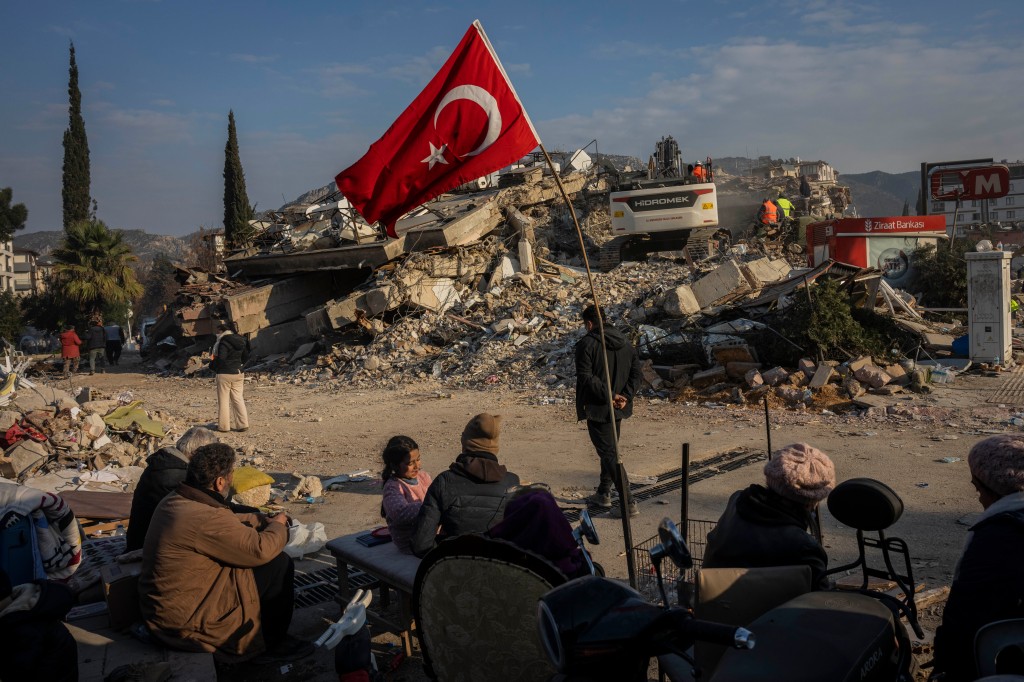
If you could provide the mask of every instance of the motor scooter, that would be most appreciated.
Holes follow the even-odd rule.
[[[759,682],[763,681],[820,682],[824,680],[872,682],[911,682],[916,667],[902,615],[920,635],[913,598],[914,584],[906,542],[898,538],[886,538],[885,531],[903,514],[902,500],[886,485],[871,479],[853,479],[836,487],[829,499],[829,510],[841,524],[857,529],[858,561],[832,570],[837,572],[860,568],[864,581],[859,591],[826,591],[805,593],[760,616],[744,629],[695,619],[684,589],[679,589],[680,606],[669,607],[660,565],[667,557],[683,571],[694,564],[679,530],[667,517],[659,527],[660,544],[649,551],[663,602],[660,607],[646,601],[637,591],[619,583],[595,577],[577,579],[554,589],[541,598],[538,609],[541,640],[549,657],[565,680],[644,680],[651,656],[663,657],[671,680],[704,679],[689,650],[697,640],[730,646],[709,678],[713,682]],[[884,577],[896,583],[904,594],[899,598],[867,590],[869,577]],[[881,551],[886,570],[870,568],[865,555],[872,549]],[[901,569],[895,568],[898,557],[903,559]]]
[[[599,545],[600,541],[596,527],[587,509],[585,509],[581,511],[578,525],[573,530],[572,534],[583,555],[587,566],[591,575],[596,576],[604,577],[605,573],[603,568],[599,563],[594,562],[590,553],[586,546],[587,541],[593,545]]]

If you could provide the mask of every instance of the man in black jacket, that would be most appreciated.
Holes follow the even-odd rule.
[[[414,555],[423,556],[434,547],[435,541],[464,534],[484,533],[501,520],[508,492],[520,483],[519,477],[498,462],[501,416],[482,413],[472,418],[462,433],[462,452],[448,470],[438,475],[431,483],[419,512],[412,541]]]
[[[106,345],[106,334],[100,318],[94,318],[87,332],[86,339],[86,346],[90,369],[90,375],[94,374],[96,370],[97,359],[102,363]]]
[[[708,537],[703,562],[705,568],[743,568],[806,565],[811,568],[814,589],[829,589],[831,585],[827,575],[827,555],[816,538],[808,532],[813,522],[812,513],[818,503],[826,498],[836,484],[834,465],[826,454],[810,445],[801,443],[786,446],[775,452],[764,468],[766,486],[754,484],[732,495],[725,511]]]
[[[640,386],[642,376],[635,350],[624,334],[606,323],[604,329],[608,371],[611,378],[612,401],[609,399],[598,319],[607,320],[594,305],[590,305],[581,314],[587,334],[575,345],[576,385],[576,411],[578,420],[586,419],[589,435],[600,460],[600,483],[596,492],[588,500],[600,506],[612,506],[611,489],[613,484],[621,497],[622,489],[618,466],[616,438],[620,433],[621,421],[632,416],[633,399]],[[636,503],[631,502],[630,516],[638,515]],[[614,418],[609,403],[614,406]]]
[[[185,480],[188,463],[196,450],[205,445],[218,442],[216,434],[207,428],[196,426],[186,431],[175,445],[162,448],[147,458],[147,465],[140,477],[133,496],[129,525],[126,534],[126,551],[142,549],[153,514],[158,504],[170,493],[176,490]]]
[[[243,394],[244,384],[243,366],[249,357],[249,346],[247,340],[241,336],[232,332],[231,328],[224,322],[218,326],[218,335],[211,354],[210,369],[216,373],[216,382],[218,401],[218,431],[227,433],[233,429],[244,432],[249,428],[247,412]]]

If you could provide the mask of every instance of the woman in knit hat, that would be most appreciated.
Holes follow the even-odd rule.
[[[501,415],[482,413],[473,417],[466,426],[461,437],[462,451],[446,472],[440,473],[429,486],[418,515],[411,543],[414,554],[422,557],[434,547],[435,541],[464,534],[482,534],[501,520],[509,491],[519,485],[519,478],[498,461],[501,426]]]
[[[984,511],[970,528],[964,551],[957,565],[942,622],[935,635],[935,678],[948,682],[976,679],[973,645],[977,632],[983,625],[1000,620],[1024,618],[1024,580],[1021,575],[1024,564],[1024,434],[992,436],[975,444],[967,455],[972,484]]]
[[[826,576],[827,556],[817,539],[808,532],[814,522],[813,514],[817,504],[828,496],[836,483],[834,465],[825,453],[807,444],[801,443],[786,446],[776,452],[764,468],[766,486],[755,484],[732,495],[726,509],[714,530],[709,533],[703,563],[706,568],[731,567],[767,567],[797,565],[809,565],[812,571],[812,584],[817,589],[829,589],[830,583]]]

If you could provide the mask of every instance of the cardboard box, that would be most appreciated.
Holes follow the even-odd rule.
[[[101,567],[101,578],[109,616],[110,628],[119,629],[127,627],[142,619],[139,605],[138,584],[142,563],[135,562],[126,564],[114,563],[108,564]]]

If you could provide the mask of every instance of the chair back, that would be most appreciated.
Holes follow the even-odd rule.
[[[808,565],[795,566],[744,568],[703,568],[698,572],[695,612],[697,618],[739,627],[745,627],[765,613],[798,596],[811,591],[811,570]],[[725,647],[698,641],[695,646],[695,658],[706,676],[711,675],[725,651]]]
[[[975,637],[975,651],[976,665],[980,676],[996,675],[997,672],[1020,674],[1024,673],[1024,669],[1020,668],[1021,655],[1024,651],[1024,619],[1008,619],[989,623],[979,629]],[[1013,659],[1016,664],[1013,670],[1005,670],[1005,662],[1000,660],[1000,655],[1014,647],[1019,649]],[[998,672],[996,667],[1004,669]],[[1004,664],[996,666],[999,662]]]
[[[442,682],[536,680],[547,679],[556,673],[540,642],[537,617],[537,605],[540,597],[567,580],[562,573],[543,558],[504,541],[478,536],[462,536],[442,543],[424,558],[417,573],[413,595],[413,607],[427,675]]]

